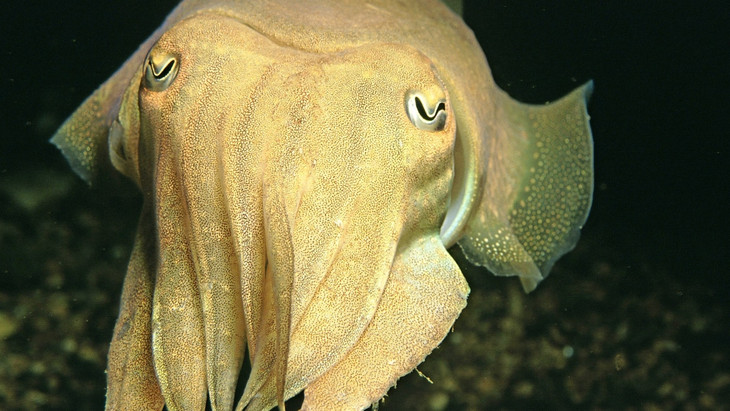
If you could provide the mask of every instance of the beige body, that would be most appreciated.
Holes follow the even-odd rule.
[[[462,20],[437,1],[184,1],[126,64],[78,109],[53,138],[80,175],[91,182],[115,168],[135,181],[146,198],[122,296],[122,304],[109,355],[107,409],[204,409],[208,396],[214,409],[227,410],[235,406],[234,391],[246,349],[253,366],[237,408],[269,409],[305,389],[304,409],[361,409],[381,398],[398,378],[414,369],[445,337],[465,304],[469,288],[446,248],[458,242],[470,260],[500,275],[518,275],[529,292],[546,276],[555,260],[573,247],[590,206],[592,187],[592,146],[585,105],[589,85],[548,106],[526,106],[511,99],[494,85],[481,49]]]

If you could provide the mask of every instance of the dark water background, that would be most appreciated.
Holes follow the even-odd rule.
[[[558,263],[551,277],[530,297],[517,293],[509,280],[495,279],[476,269],[465,273],[474,291],[467,309],[457,324],[454,342],[449,341],[419,368],[435,382],[432,386],[416,375],[407,377],[389,397],[391,409],[458,409],[547,407],[552,408],[721,408],[730,405],[728,256],[728,188],[730,52],[730,9],[721,2],[660,1],[496,1],[466,1],[465,19],[481,43],[497,83],[518,100],[537,103],[553,100],[591,78],[596,85],[589,108],[595,143],[596,188],[593,208],[578,249]],[[105,349],[111,334],[138,208],[138,198],[88,189],[74,177],[61,156],[47,141],[58,126],[156,28],[176,1],[74,1],[70,2],[8,1],[0,17],[0,126],[0,409],[94,409],[103,406]],[[576,354],[548,360],[568,347]]]

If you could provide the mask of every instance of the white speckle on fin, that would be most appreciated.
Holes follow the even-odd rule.
[[[489,158],[483,161],[486,168],[486,183],[480,205],[468,223],[465,235],[459,243],[470,262],[489,268],[495,275],[519,276],[526,292],[531,291],[547,276],[555,261],[574,247],[591,206],[593,186],[593,147],[586,102],[593,88],[590,81],[554,103],[542,106],[522,104],[500,91],[496,94],[497,104],[495,126],[494,141],[489,142]]]

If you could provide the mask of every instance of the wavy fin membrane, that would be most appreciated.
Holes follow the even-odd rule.
[[[590,209],[593,189],[593,146],[586,103],[592,89],[592,83],[587,83],[556,102],[542,106],[521,104],[498,89],[496,95],[497,103],[495,135],[484,164],[486,180],[480,203],[470,218],[463,238],[458,242],[468,259],[473,263],[484,266],[497,275],[515,275],[520,277],[525,291],[531,291],[547,276],[555,261],[573,248]]]

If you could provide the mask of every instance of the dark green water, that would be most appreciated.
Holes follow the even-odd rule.
[[[729,316],[727,199],[728,114],[729,10],[717,2],[693,2],[507,1],[466,1],[465,18],[481,42],[498,84],[518,99],[538,104],[558,97],[591,78],[597,87],[589,108],[595,140],[596,186],[593,209],[577,249],[558,262],[550,277],[532,295],[523,295],[514,280],[493,277],[479,268],[464,272],[473,290],[468,306],[445,341],[419,368],[434,384],[414,373],[404,378],[386,399],[384,409],[670,409],[719,409],[730,404]],[[139,207],[137,195],[89,189],[73,176],[59,153],[45,141],[68,114],[98,86],[162,20],[176,2],[97,2],[85,1],[63,2],[11,1],[2,16],[0,98],[3,133],[0,139],[0,409],[100,409],[104,403],[105,359]]]

